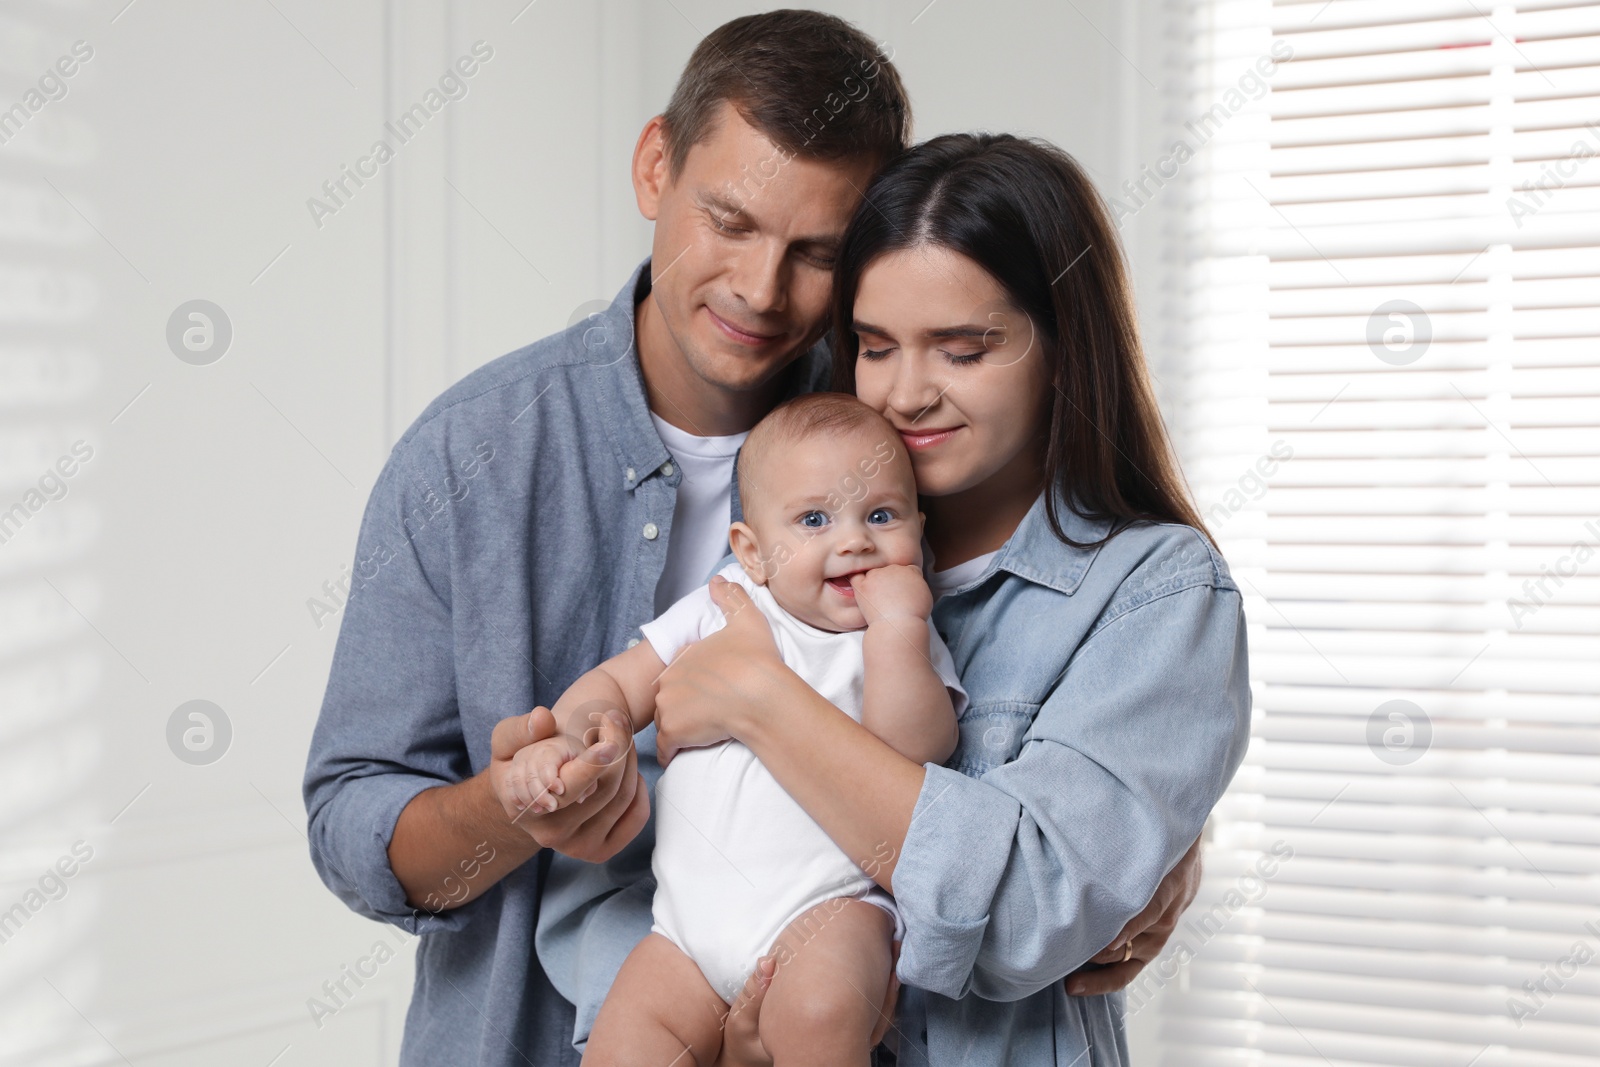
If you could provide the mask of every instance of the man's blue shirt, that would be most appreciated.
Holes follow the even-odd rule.
[[[501,357],[464,378],[429,405],[396,444],[369,497],[358,540],[353,581],[303,782],[313,863],[328,886],[356,912],[421,934],[401,1059],[408,1066],[520,1067],[575,1063],[573,1008],[550,984],[535,955],[534,934],[548,854],[523,866],[465,907],[434,913],[414,911],[388,863],[387,848],[400,812],[419,791],[468,778],[488,765],[491,730],[500,719],[552,704],[581,673],[624,649],[654,615],[654,591],[664,565],[681,471],[662,472],[671,457],[653,427],[633,343],[634,305],[648,290],[648,261],[629,280],[609,309],[558,334]],[[828,373],[819,349],[802,356],[789,371],[791,391],[811,391]],[[640,738],[640,770],[652,784],[657,774],[652,730]],[[637,873],[623,860],[591,871],[624,881],[648,871],[648,851]]]

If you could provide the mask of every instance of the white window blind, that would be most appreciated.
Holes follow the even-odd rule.
[[[1168,251],[1183,273],[1167,298],[1165,345],[1185,355],[1177,436],[1195,494],[1246,595],[1255,708],[1249,756],[1215,818],[1204,891],[1169,950],[1128,995],[1131,1013],[1158,999],[1168,1064],[1575,1067],[1600,1063],[1600,3],[1467,0],[1168,3],[1180,90],[1171,133],[1194,149],[1173,201],[1184,205]],[[1244,75],[1278,50],[1259,100]]]

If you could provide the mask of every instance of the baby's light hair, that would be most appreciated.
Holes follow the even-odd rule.
[[[758,471],[766,457],[786,445],[795,445],[823,434],[841,435],[864,430],[880,430],[895,449],[903,451],[904,446],[897,431],[885,417],[849,393],[816,392],[792,398],[778,405],[753,428],[740,450],[736,473],[742,511],[749,515],[752,500],[759,490],[760,477],[751,477],[751,471]]]

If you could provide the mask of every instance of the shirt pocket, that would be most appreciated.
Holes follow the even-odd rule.
[[[972,777],[977,777],[1015,758],[1040,708],[1040,704],[1026,701],[992,701],[968,706],[958,721],[959,742],[946,766]]]

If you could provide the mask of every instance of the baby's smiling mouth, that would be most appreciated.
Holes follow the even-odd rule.
[[[855,575],[866,573],[866,568],[843,575],[826,578],[824,583],[842,595],[854,598],[855,591],[850,579]]]

